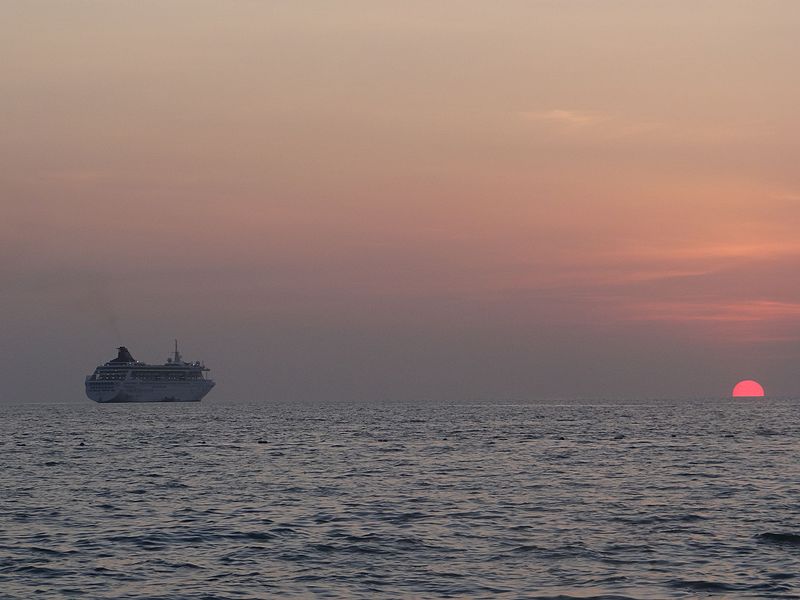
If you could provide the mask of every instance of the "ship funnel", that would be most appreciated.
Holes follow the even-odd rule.
[[[132,363],[136,362],[126,347],[122,346],[118,348],[118,357],[110,362],[115,363]]]

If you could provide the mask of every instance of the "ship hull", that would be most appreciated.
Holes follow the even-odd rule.
[[[173,382],[165,384],[148,384],[121,382],[112,386],[104,385],[103,387],[86,382],[86,394],[92,400],[99,403],[138,403],[161,402],[199,402],[214,387],[214,383],[208,379],[191,382]]]

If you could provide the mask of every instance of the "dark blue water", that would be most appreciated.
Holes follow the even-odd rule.
[[[265,598],[278,595],[371,598],[496,597],[519,598],[800,598],[800,402],[751,400],[579,405],[294,406],[201,404],[4,406],[0,411],[0,598]]]

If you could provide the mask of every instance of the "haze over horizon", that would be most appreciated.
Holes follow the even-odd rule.
[[[756,378],[771,396],[796,395],[800,387],[800,183],[799,3],[792,0],[639,3],[631,0],[509,2],[262,2],[166,1],[75,2],[11,0],[0,5],[0,307],[3,317],[0,402],[85,401],[82,379],[124,343],[138,360],[162,362],[178,337],[185,358],[205,360],[218,384],[205,402],[339,400],[480,400],[585,397],[699,397],[727,395],[739,379]]]

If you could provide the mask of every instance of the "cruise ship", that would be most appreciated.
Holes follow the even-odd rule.
[[[97,367],[93,373],[85,378],[86,393],[89,398],[99,403],[144,402],[198,402],[214,387],[215,382],[205,374],[210,370],[201,362],[184,362],[178,350],[178,344],[176,339],[174,354],[162,365],[151,365],[135,360],[125,346],[118,347],[118,357]]]

